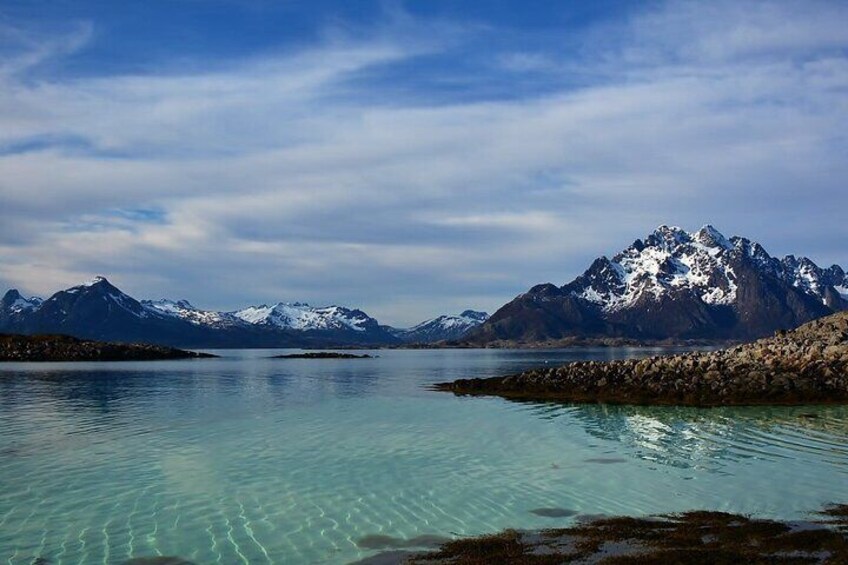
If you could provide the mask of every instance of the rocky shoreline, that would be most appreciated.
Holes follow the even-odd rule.
[[[834,403],[848,403],[848,312],[841,312],[755,342],[717,351],[604,362],[578,362],[559,367],[531,370],[515,375],[482,379],[466,379],[434,385],[436,389],[463,395],[494,395],[508,398],[592,403],[661,404],[704,406],[733,405]]]
[[[168,360],[217,357],[214,355],[155,345],[135,343],[129,344],[84,340],[64,335],[36,335],[30,336],[14,334],[0,334],[0,361],[25,362],[107,361],[133,361]]]

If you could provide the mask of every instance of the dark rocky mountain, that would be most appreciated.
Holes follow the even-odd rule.
[[[771,257],[761,245],[741,237],[726,238],[710,225],[692,234],[675,227],[661,226],[643,240],[638,240],[611,259],[600,257],[579,277],[561,287],[550,284],[537,285],[499,309],[489,320],[466,336],[471,343],[551,341],[573,337],[619,337],[639,339],[749,339],[764,336],[778,329],[787,329],[840,310],[848,309],[848,277],[841,267],[820,268],[811,260],[790,255],[781,259]]]
[[[13,289],[7,292],[0,301],[0,327],[4,327],[16,324],[20,320],[24,318],[31,310],[38,308],[43,301],[39,297],[24,298],[17,290]]]
[[[433,319],[425,321],[411,328],[393,330],[394,335],[405,343],[431,343],[461,339],[472,329],[477,327],[488,319],[489,315],[485,312],[480,312],[472,310],[466,310],[457,316],[443,315]]]
[[[216,312],[199,310],[186,301],[139,301],[122,292],[103,277],[96,277],[93,281],[58,292],[46,300],[24,298],[15,290],[8,291],[0,304],[0,331],[24,334],[64,334],[86,339],[128,342],[141,342],[184,347],[320,347],[398,343],[397,339],[375,320],[360,311],[337,307],[315,308],[302,304],[279,304],[273,307],[261,306],[234,312]]]

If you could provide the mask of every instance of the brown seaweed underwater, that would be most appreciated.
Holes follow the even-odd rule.
[[[677,514],[642,517],[592,517],[571,527],[530,532],[509,530],[497,534],[449,541],[430,553],[388,552],[360,561],[360,565],[403,563],[414,565],[488,565],[494,563],[529,565],[552,565],[564,563],[594,563],[606,565],[691,564],[735,565],[740,563],[763,564],[848,564],[848,505],[832,505],[817,513],[808,522],[786,522],[753,518],[743,515],[709,511],[694,511]]]

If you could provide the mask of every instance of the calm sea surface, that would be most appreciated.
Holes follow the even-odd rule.
[[[0,364],[0,562],[31,564],[38,556],[50,563],[119,563],[136,557],[179,556],[197,563],[348,563],[425,535],[452,537],[492,532],[508,527],[531,528],[567,525],[575,518],[538,516],[531,510],[558,508],[554,514],[639,514],[705,508],[797,519],[831,501],[848,502],[848,407],[818,407],[703,409],[594,406],[518,403],[495,398],[463,398],[427,390],[428,384],[457,378],[500,375],[547,363],[655,354],[655,349],[581,349],[549,351],[454,350],[376,352],[380,358],[349,360],[268,360],[276,351],[217,351],[223,358],[172,362]]]

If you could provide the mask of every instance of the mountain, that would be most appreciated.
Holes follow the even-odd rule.
[[[580,276],[562,287],[551,284],[537,285],[499,309],[489,320],[466,336],[470,342],[483,343],[501,340],[532,342],[573,337],[623,337],[641,339],[749,339],[764,336],[778,329],[792,328],[816,318],[848,308],[848,277],[841,267],[820,268],[811,260],[790,255],[780,259],[770,256],[760,244],[741,237],[727,238],[709,224],[694,233],[662,225],[643,240],[638,240],[612,258],[600,257]]]
[[[27,315],[27,313],[39,307],[43,300],[37,297],[25,298],[16,290],[12,289],[7,292],[0,301],[0,327],[13,324]]]
[[[15,290],[8,291],[0,303],[0,331],[27,334],[59,333],[86,339],[133,342],[137,341],[181,347],[317,347],[388,344],[399,342],[384,327],[361,311],[338,307],[314,308],[304,304],[278,304],[272,307],[262,306],[249,308],[235,312],[218,312],[198,309],[185,300],[139,301],[124,293],[101,276],[91,281],[56,293],[45,301],[35,298],[25,299]]]
[[[396,338],[374,319],[360,310],[337,306],[321,307],[314,307],[304,303],[286,303],[282,302],[272,306],[265,305],[250,307],[229,314],[246,323],[262,327],[298,331],[315,338],[321,335],[347,343],[382,344],[396,342]]]
[[[205,327],[199,327],[156,311],[146,306],[118,289],[103,277],[97,277],[88,282],[60,291],[43,301],[16,313],[3,302],[3,309],[0,313],[0,330],[26,334],[66,334],[85,339],[132,342],[138,341],[168,345],[199,346],[225,346],[233,336],[216,334]],[[7,292],[6,297],[17,295],[17,290]]]
[[[185,321],[195,325],[216,328],[225,328],[239,326],[241,321],[230,313],[201,310],[195,307],[188,300],[181,300],[175,301],[167,299],[153,300],[144,300],[140,303],[150,311],[160,315],[164,315]]]
[[[466,310],[457,316],[442,315],[434,319],[428,320],[408,329],[395,329],[393,333],[402,341],[406,343],[433,343],[441,341],[456,340],[460,339],[472,329],[477,327],[490,317],[487,313],[470,310]]]
[[[22,312],[31,310],[38,307],[44,300],[38,297],[24,298],[17,290],[13,289],[7,292],[0,303],[0,307],[4,311],[17,314]]]

